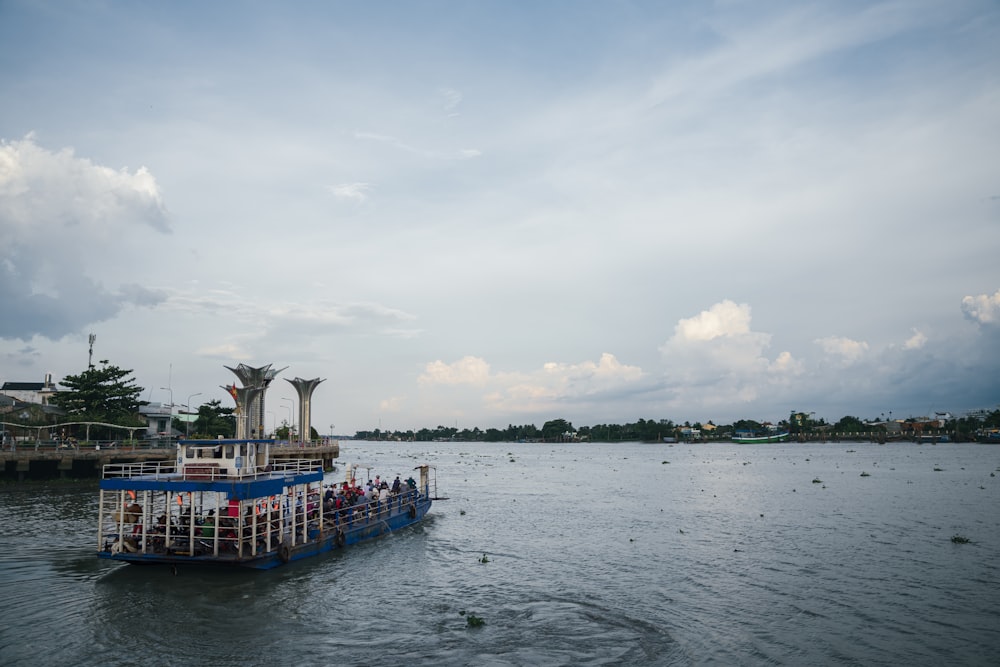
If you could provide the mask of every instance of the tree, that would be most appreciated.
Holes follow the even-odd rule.
[[[194,423],[195,437],[214,438],[221,436],[225,438],[231,438],[235,436],[236,430],[236,421],[233,408],[221,408],[221,401],[216,398],[198,407],[198,416]]]
[[[571,423],[563,419],[556,419],[544,423],[542,429],[542,436],[546,441],[561,440],[564,434],[573,432],[574,430]]]
[[[864,424],[861,419],[851,416],[843,416],[834,426],[834,431],[841,433],[856,433],[870,430],[868,426]]]
[[[142,421],[139,416],[139,407],[149,403],[138,399],[145,389],[136,385],[131,375],[133,371],[120,368],[109,364],[108,360],[101,360],[98,367],[92,366],[78,375],[68,375],[59,383],[68,390],[58,392],[49,401],[63,409],[76,421],[97,421],[123,425],[141,425]]]

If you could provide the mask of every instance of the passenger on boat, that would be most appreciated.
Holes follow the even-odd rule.
[[[209,510],[209,514],[199,528],[196,534],[202,537],[211,538],[215,536],[215,522],[214,509]]]
[[[391,490],[392,494],[398,494],[401,489],[401,483],[399,475],[397,475],[392,485]]]

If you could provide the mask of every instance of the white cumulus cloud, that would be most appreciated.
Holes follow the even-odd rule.
[[[438,360],[426,364],[424,373],[418,377],[418,382],[422,385],[433,385],[437,384],[450,385],[466,384],[477,386],[484,386],[490,378],[490,365],[482,358],[471,356],[466,356],[451,364]]]
[[[852,363],[862,359],[869,349],[869,345],[863,341],[856,341],[845,337],[829,336],[814,341],[829,355],[837,356],[845,362]]]
[[[927,342],[927,336],[925,335],[917,329],[913,329],[913,335],[904,342],[903,347],[904,349],[908,350],[921,349]]]
[[[673,398],[668,402],[668,406],[694,406],[708,409],[754,401],[778,385],[787,384],[788,379],[802,373],[802,364],[785,350],[772,361],[765,355],[771,343],[771,334],[753,331],[750,305],[724,300],[693,317],[681,319],[675,327],[673,336],[660,347],[665,367],[665,381],[671,389]]]
[[[141,236],[151,229],[163,233],[170,232],[166,210],[155,178],[146,168],[115,170],[78,157],[68,148],[54,152],[37,145],[32,134],[19,141],[0,141],[0,302],[5,303],[5,314],[0,325],[0,337],[27,339],[37,334],[54,340],[77,331],[86,325],[115,317],[126,305],[154,305],[166,299],[164,294],[131,282],[107,287],[100,279],[117,256],[134,252],[137,245],[148,241]]]
[[[1000,323],[1000,288],[992,295],[985,294],[974,296],[967,296],[963,298],[961,305],[963,313],[967,318],[972,320],[981,324],[995,324]]]
[[[705,341],[724,336],[734,337],[749,333],[750,329],[751,311],[750,306],[746,304],[737,304],[730,300],[725,300],[694,317],[680,320],[675,328],[675,339],[687,341]]]

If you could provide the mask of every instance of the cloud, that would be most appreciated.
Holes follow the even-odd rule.
[[[405,403],[404,397],[394,396],[389,398],[381,400],[379,403],[379,408],[380,412],[391,413],[398,413],[403,407]]]
[[[914,350],[922,348],[927,342],[927,336],[918,330],[913,328],[913,335],[904,342],[903,348],[907,350]]]
[[[401,151],[429,159],[438,160],[465,160],[478,157],[482,154],[480,150],[472,148],[468,148],[453,150],[441,150],[420,148],[405,142],[394,136],[368,131],[356,131],[353,136],[357,139],[371,141],[386,145]]]
[[[450,116],[457,116],[458,114],[456,110],[463,100],[463,96],[461,92],[451,88],[443,87],[438,91],[444,101],[444,109],[448,114]]]
[[[331,186],[328,188],[336,198],[341,199],[353,200],[362,203],[368,200],[368,194],[372,187],[369,183],[359,182],[354,183],[348,183]]]
[[[238,344],[233,342],[228,342],[210,346],[205,346],[195,351],[201,357],[225,360],[235,360],[243,362],[248,361],[254,358],[252,354],[246,349]]]
[[[846,363],[853,363],[861,359],[869,351],[869,346],[866,342],[853,340],[845,337],[829,336],[814,341],[829,355],[837,356]]]
[[[967,296],[962,299],[961,308],[965,317],[979,324],[992,326],[1000,324],[1000,288],[992,295],[983,294],[975,296]]]
[[[21,367],[30,367],[34,364],[44,359],[44,355],[35,347],[30,345],[26,345],[4,355],[3,358],[5,366],[10,367],[20,366]]]
[[[707,341],[721,336],[737,337],[750,333],[750,307],[745,304],[738,305],[728,299],[693,317],[680,320],[675,329],[675,339],[683,341]]]
[[[427,364],[418,381],[425,398],[440,402],[444,395],[436,392],[449,387],[461,389],[461,395],[449,394],[447,398],[452,401],[453,410],[461,411],[454,407],[461,403],[473,410],[487,409],[493,414],[506,418],[516,415],[549,415],[588,410],[592,412],[603,409],[603,405],[620,399],[621,395],[637,390],[644,376],[641,368],[621,363],[613,354],[604,353],[597,362],[588,360],[577,363],[548,362],[530,372],[492,372],[490,364],[480,357],[468,356],[450,364],[438,360]],[[469,387],[479,391],[470,394]]]
[[[54,340],[80,330],[85,325],[114,318],[126,305],[153,306],[164,300],[165,294],[136,284],[123,284],[116,290],[103,284],[97,277],[118,253],[135,252],[133,243],[143,243],[143,234],[151,230],[162,233],[170,232],[166,210],[155,179],[143,166],[133,172],[126,169],[116,171],[75,156],[71,148],[53,152],[37,145],[31,134],[19,141],[0,141],[0,298],[5,305],[4,317],[0,321],[0,337],[28,339],[37,334]]]
[[[681,319],[675,327],[674,336],[660,347],[665,369],[664,381],[667,388],[666,406],[688,412],[703,413],[756,401],[776,387],[787,385],[793,378],[803,373],[803,365],[789,351],[782,351],[772,362],[764,355],[771,342],[771,334],[752,331],[750,305],[724,300],[693,317]]]
[[[462,385],[483,386],[489,381],[490,365],[480,357],[466,356],[451,364],[438,360],[426,364],[424,373],[418,379],[418,383],[425,386],[438,384],[449,385]]]

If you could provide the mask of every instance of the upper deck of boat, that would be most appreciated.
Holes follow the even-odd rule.
[[[267,465],[246,470],[233,471],[212,463],[203,461],[183,463],[179,466],[172,462],[157,461],[109,464],[104,466],[100,487],[107,490],[143,490],[167,492],[217,491],[227,493],[233,498],[252,498],[279,494],[288,485],[323,481],[322,461],[318,459],[292,459],[273,462]]]

